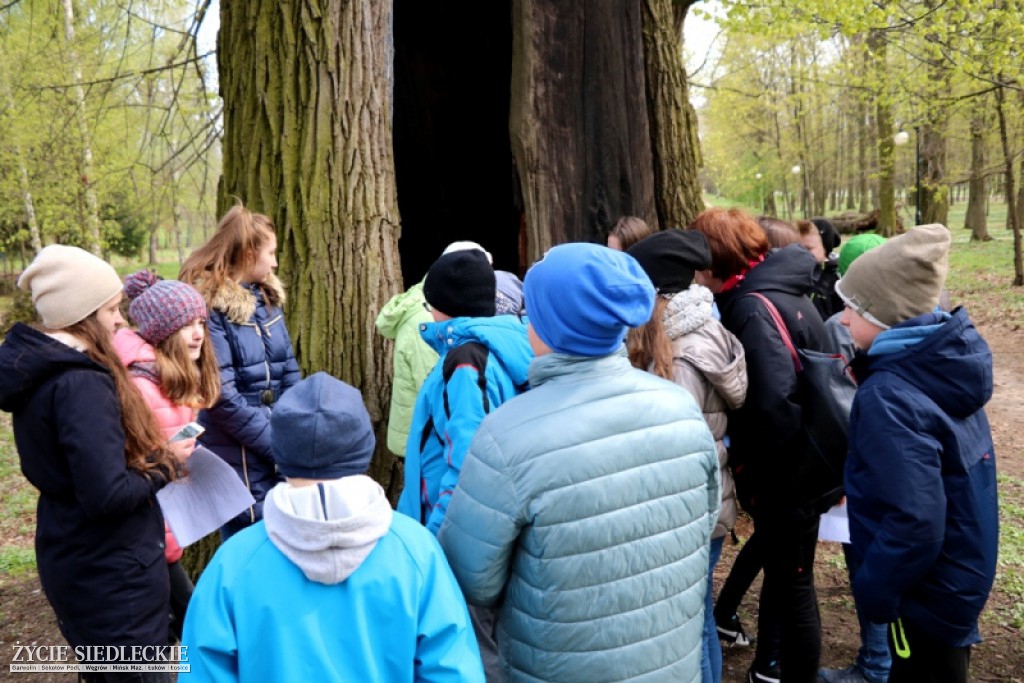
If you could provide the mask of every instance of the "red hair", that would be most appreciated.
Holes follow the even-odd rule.
[[[764,231],[753,217],[744,211],[736,208],[727,209],[719,207],[711,207],[700,213],[688,228],[697,230],[704,234],[708,241],[712,257],[711,271],[714,277],[723,281],[748,269],[751,261],[756,261],[771,249]]]

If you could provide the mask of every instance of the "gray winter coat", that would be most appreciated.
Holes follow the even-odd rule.
[[[737,338],[712,317],[711,307],[713,296],[708,289],[695,284],[688,289],[673,296],[664,313],[663,324],[667,336],[672,340],[674,381],[688,390],[695,399],[716,441],[722,496],[720,513],[712,538],[724,537],[734,527],[737,515],[737,504],[734,483],[728,464],[728,453],[724,441],[727,425],[727,412],[741,407],[746,397],[747,379],[745,352]]]

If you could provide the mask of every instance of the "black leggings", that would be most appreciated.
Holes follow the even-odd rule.
[[[170,612],[169,639],[173,642],[180,642],[187,609],[194,587],[186,572],[179,562],[175,562],[168,565],[168,570],[170,582]]]

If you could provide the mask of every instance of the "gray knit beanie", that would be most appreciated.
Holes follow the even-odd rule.
[[[846,304],[872,323],[887,328],[933,310],[938,304],[948,270],[947,259],[951,241],[950,231],[939,223],[916,227],[863,254],[853,262],[836,286],[836,291]]]
[[[66,328],[85,319],[122,290],[122,282],[113,267],[98,257],[77,247],[61,245],[51,245],[42,249],[18,279],[18,287],[31,292],[33,303],[45,327],[55,331]]]

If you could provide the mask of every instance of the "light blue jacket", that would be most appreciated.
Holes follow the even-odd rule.
[[[470,318],[464,317],[421,325],[421,337],[442,356],[421,387],[414,411],[406,447],[405,483],[397,509],[423,524],[435,534],[443,520],[450,496],[457,483],[463,459],[477,428],[486,415],[527,388],[528,369],[533,356],[526,333],[526,325],[515,316],[504,315],[493,317]]]
[[[483,421],[469,450],[439,538],[469,604],[502,606],[497,639],[504,676],[511,681],[699,681],[710,536],[719,512],[716,444],[693,397],[682,387],[631,367],[623,352],[597,359],[551,354],[537,358],[530,367],[530,392],[511,400]]]
[[[435,539],[419,525],[395,513],[388,529],[359,567],[340,583],[325,584],[311,579],[270,538],[264,521],[238,533],[220,548],[198,582],[188,609],[182,642],[186,646],[191,672],[179,674],[179,681],[262,682],[438,681],[483,683],[483,671],[476,642],[463,599]]]

